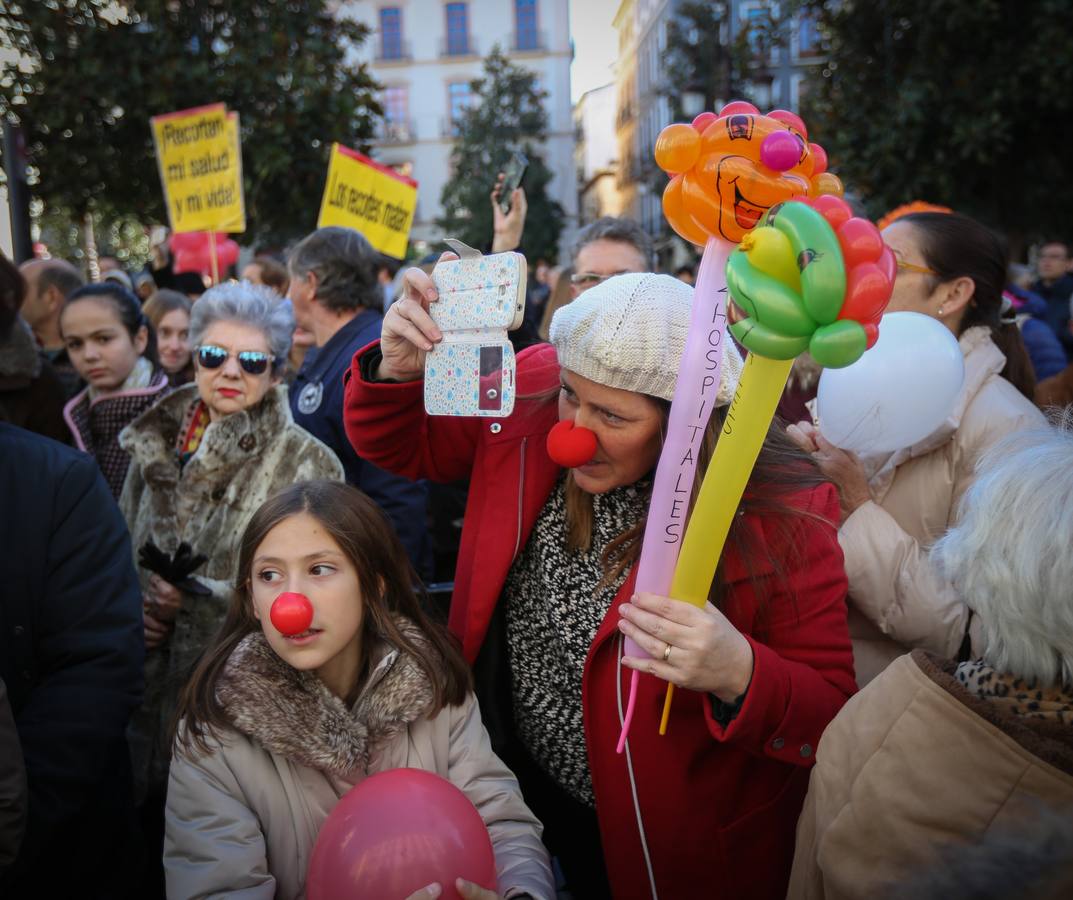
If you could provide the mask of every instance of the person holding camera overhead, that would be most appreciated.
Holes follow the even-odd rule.
[[[428,314],[438,296],[432,279],[415,268],[404,275],[405,296],[389,309],[379,339],[355,355],[346,391],[345,424],[358,452],[393,472],[440,481],[471,477],[449,624],[475,668],[482,713],[495,750],[518,776],[526,802],[545,826],[545,841],[565,873],[568,891],[575,897],[662,897],[781,898],[786,891],[797,819],[819,735],[855,688],[845,603],[846,581],[835,529],[838,495],[813,464],[778,428],[770,432],[736,518],[707,606],[703,610],[673,599],[634,594],[634,580],[652,485],[689,323],[693,289],[668,275],[630,274],[608,277],[555,314],[549,344],[524,349],[517,357],[516,406],[506,419],[429,417],[423,403],[424,356],[443,336]],[[742,360],[727,340],[717,403],[698,462],[699,486],[741,371]],[[566,461],[547,439],[561,419],[592,435],[596,452],[586,462]],[[645,672],[626,754],[615,753],[632,668]],[[665,738],[657,734],[666,680],[680,687]],[[651,658],[623,657],[623,635],[637,640]]]

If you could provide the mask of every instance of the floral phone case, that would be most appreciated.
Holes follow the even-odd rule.
[[[519,253],[504,253],[484,257],[465,247],[463,259],[438,263],[431,276],[440,298],[430,305],[430,315],[445,337],[426,357],[424,389],[425,410],[430,415],[497,417],[508,417],[513,410],[515,398],[515,356],[506,332],[521,324],[524,313],[526,273],[526,259]]]

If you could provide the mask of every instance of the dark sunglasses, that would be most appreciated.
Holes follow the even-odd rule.
[[[263,375],[275,357],[258,351],[242,351],[237,354],[237,359],[242,369],[250,375]],[[222,366],[231,355],[227,350],[215,345],[202,345],[197,348],[197,357],[199,365],[207,369],[216,369]]]

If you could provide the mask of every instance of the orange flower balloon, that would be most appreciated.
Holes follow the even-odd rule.
[[[754,105],[738,101],[727,105],[718,115],[703,112],[692,124],[678,123],[666,127],[660,134],[655,147],[655,159],[660,168],[672,176],[663,196],[663,209],[668,222],[680,236],[694,244],[704,245],[710,236],[738,243],[773,205],[795,197],[843,193],[840,180],[826,171],[826,155],[818,145],[810,144],[803,121],[794,113],[779,109],[762,116]]]

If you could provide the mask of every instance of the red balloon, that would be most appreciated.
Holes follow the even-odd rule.
[[[714,112],[708,111],[699,114],[692,120],[692,125],[697,131],[702,133],[708,126],[718,118]]]
[[[718,113],[718,117],[745,114],[758,115],[759,111],[757,107],[746,101],[732,101],[724,106]]]
[[[816,143],[810,143],[809,146],[813,159],[813,168],[812,175],[816,176],[826,171],[829,163],[827,154],[823,147]]]
[[[836,231],[852,217],[852,210],[848,203],[839,196],[828,194],[812,197],[812,206],[823,215],[832,229]]]
[[[864,218],[851,218],[838,228],[836,233],[843,252],[843,256],[847,269],[866,262],[873,263],[879,260],[885,246],[878,230],[874,224]]]
[[[777,109],[767,113],[768,116],[792,127],[807,141],[807,129],[802,119],[796,114],[789,110]]]
[[[866,334],[866,349],[871,349],[878,340],[879,332],[879,325],[870,323],[862,325]]]
[[[170,248],[175,252],[186,250],[196,251],[207,246],[208,240],[206,232],[188,232],[184,233],[172,234],[169,239]]]
[[[877,262],[877,264],[888,280],[893,284],[897,274],[896,258],[889,246],[884,246],[883,250]]]
[[[440,897],[461,900],[454,883],[460,877],[493,892],[497,886],[495,859],[488,832],[478,811],[460,789],[442,777],[424,770],[406,768],[377,773],[359,783],[342,797],[320,829],[307,871],[306,888],[307,900],[336,900],[347,897],[402,900],[435,881],[444,889]]]
[[[864,322],[881,315],[890,298],[892,285],[878,266],[874,263],[862,263],[847,271],[847,283],[845,299],[838,318]]]
[[[217,245],[217,252],[218,264],[221,269],[232,265],[237,262],[240,250],[239,245],[233,240],[228,238],[224,240]]]
[[[301,594],[292,592],[284,592],[279,595],[272,604],[270,611],[270,619],[275,629],[285,636],[292,636],[301,634],[310,629],[314,613],[312,605],[308,598]]]
[[[211,269],[211,264],[206,253],[199,249],[179,249],[174,252],[173,269],[175,273],[194,272],[205,275]]]
[[[574,420],[568,419],[557,423],[548,434],[547,441],[548,453],[552,460],[563,467],[572,468],[581,466],[591,461],[597,452],[597,441],[595,433],[584,427],[576,426]]]

